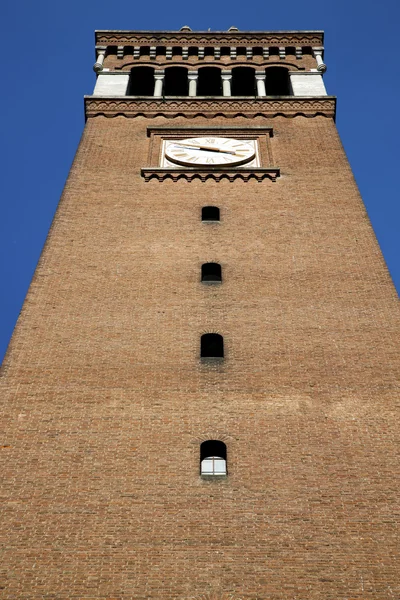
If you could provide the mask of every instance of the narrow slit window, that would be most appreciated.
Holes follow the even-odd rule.
[[[202,221],[220,221],[220,210],[218,207],[214,206],[207,206],[202,208]]]
[[[220,334],[212,333],[208,333],[201,336],[201,358],[224,358],[224,349],[223,338]]]
[[[201,270],[201,282],[222,282],[222,272],[221,265],[217,263],[203,263]]]
[[[203,476],[227,476],[227,452],[225,443],[218,440],[207,440],[200,445],[200,474]]]

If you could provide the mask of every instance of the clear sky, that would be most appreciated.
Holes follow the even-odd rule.
[[[177,30],[186,23],[194,30],[227,30],[232,24],[243,30],[278,30],[321,29],[325,31],[325,61],[328,67],[325,83],[329,94],[338,96],[337,126],[386,261],[396,286],[400,290],[400,269],[399,140],[400,130],[398,105],[400,96],[399,41],[400,0],[288,0],[284,2],[211,0],[189,1],[67,0],[24,0],[2,1],[2,31],[1,104],[2,156],[0,240],[0,361],[6,349],[44,243],[84,125],[83,94],[92,94],[95,78],[94,71],[94,29],[158,29]]]

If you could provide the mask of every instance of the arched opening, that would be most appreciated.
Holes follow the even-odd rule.
[[[217,263],[203,263],[201,270],[201,282],[222,282],[222,274],[221,265]]]
[[[227,475],[227,453],[226,444],[219,440],[206,440],[200,446],[200,474],[210,476],[222,476]]]
[[[221,70],[217,67],[201,67],[198,71],[197,96],[222,96],[222,91]]]
[[[266,96],[274,96],[291,95],[291,90],[290,86],[289,73],[287,68],[283,67],[271,67],[266,69]]]
[[[202,221],[220,221],[220,210],[218,207],[212,206],[207,206],[202,208]]]
[[[186,68],[182,67],[168,67],[165,69],[164,90],[164,96],[188,96],[188,73]]]
[[[224,358],[224,349],[223,338],[221,335],[214,333],[209,333],[201,335],[201,358]]]
[[[133,96],[153,96],[154,92],[154,69],[151,67],[140,66],[131,68],[131,73],[129,81],[128,91],[128,95]]]
[[[256,96],[255,79],[255,72],[253,68],[249,67],[236,67],[232,69],[232,85],[231,92],[232,96]]]

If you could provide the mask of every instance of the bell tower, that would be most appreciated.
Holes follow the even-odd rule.
[[[186,26],[179,31],[96,31],[95,91],[85,98],[86,126],[53,223],[3,365],[0,399],[5,423],[1,452],[6,543],[2,561],[4,598],[208,600],[391,600],[400,597],[398,507],[398,393],[400,321],[397,298],[335,127],[336,100],[325,91],[322,31],[243,32],[232,26],[227,32],[195,32]]]

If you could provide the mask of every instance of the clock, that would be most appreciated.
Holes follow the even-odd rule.
[[[192,138],[165,141],[164,154],[165,158],[171,163],[178,165],[193,167],[232,167],[242,165],[251,162],[256,156],[255,142],[249,140],[244,141],[231,138],[217,137],[198,137]]]

